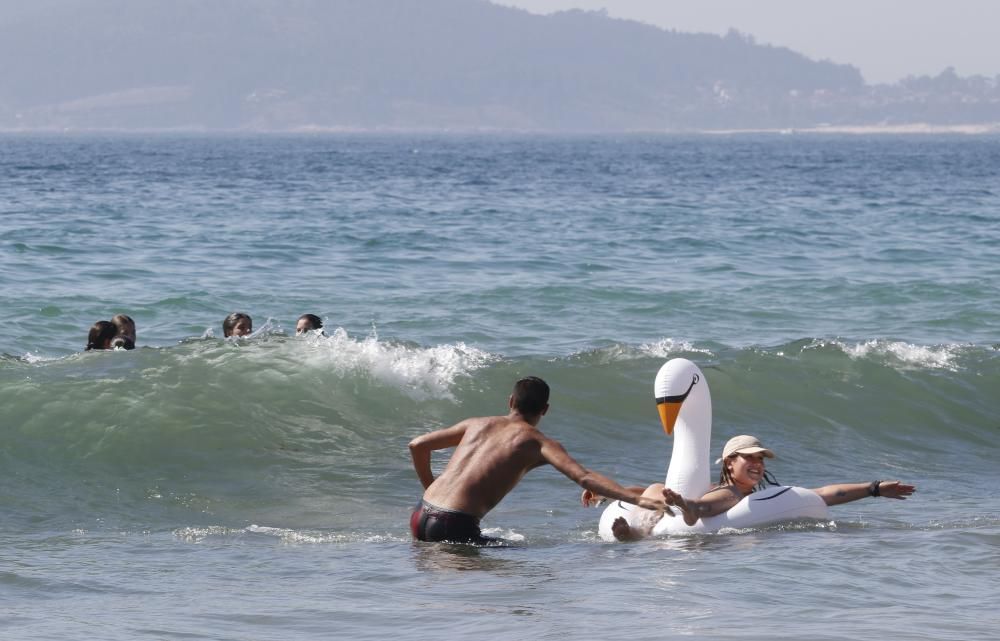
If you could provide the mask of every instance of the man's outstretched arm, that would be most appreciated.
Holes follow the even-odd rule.
[[[541,455],[543,459],[569,478],[585,489],[597,495],[620,500],[647,509],[667,512],[673,514],[666,505],[663,498],[642,497],[642,490],[638,488],[627,489],[609,478],[597,472],[587,469],[572,458],[561,444],[554,440],[546,437],[541,437]]]

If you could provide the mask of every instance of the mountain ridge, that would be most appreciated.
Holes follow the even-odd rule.
[[[914,90],[866,85],[856,67],[811,59],[786,48],[760,44],[735,30],[724,36],[684,33],[577,9],[543,16],[481,0],[368,0],[179,0],[136,3],[125,0],[38,0],[29,8],[0,7],[0,59],[7,71],[0,76],[0,129],[233,130],[258,131],[349,130],[676,131],[719,129],[801,128],[926,121],[941,124],[999,121],[996,80],[977,84],[982,100],[944,100],[932,90],[915,109]]]

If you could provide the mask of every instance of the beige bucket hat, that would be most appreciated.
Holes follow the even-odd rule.
[[[752,454],[759,453],[768,458],[774,458],[775,454],[771,450],[764,447],[757,438],[749,435],[739,435],[731,438],[726,444],[723,450],[722,457],[716,460],[716,464],[720,464],[725,459],[734,454]]]

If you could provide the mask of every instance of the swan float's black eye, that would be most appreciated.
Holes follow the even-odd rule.
[[[693,388],[701,379],[697,373],[692,376],[692,381],[687,391],[680,395],[668,396],[656,398],[656,404],[669,403],[682,403],[688,396],[691,392]]]

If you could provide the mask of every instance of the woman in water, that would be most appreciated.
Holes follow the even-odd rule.
[[[323,326],[323,322],[321,318],[313,314],[304,314],[297,319],[296,330],[296,336],[302,335],[314,330],[322,330]]]
[[[644,492],[644,496],[664,497],[666,503],[680,509],[686,524],[692,526],[701,518],[714,516],[729,510],[748,495],[769,485],[778,485],[767,472],[765,459],[775,457],[773,451],[762,446],[759,440],[753,436],[741,435],[730,439],[724,447],[722,457],[715,462],[723,464],[719,483],[698,499],[686,498],[659,483],[648,486]],[[903,499],[915,493],[915,486],[902,483],[898,480],[876,481],[869,482],[834,484],[812,490],[829,506],[845,503],[868,497],[880,497]],[[637,540],[649,534],[655,524],[648,519],[642,519],[642,526],[632,527],[622,516],[612,524],[612,531],[618,540]],[[585,491],[580,498],[585,505],[593,505],[601,499]]]
[[[224,337],[241,337],[250,335],[252,332],[252,319],[248,314],[240,312],[234,312],[225,318],[222,325],[223,327]]]

